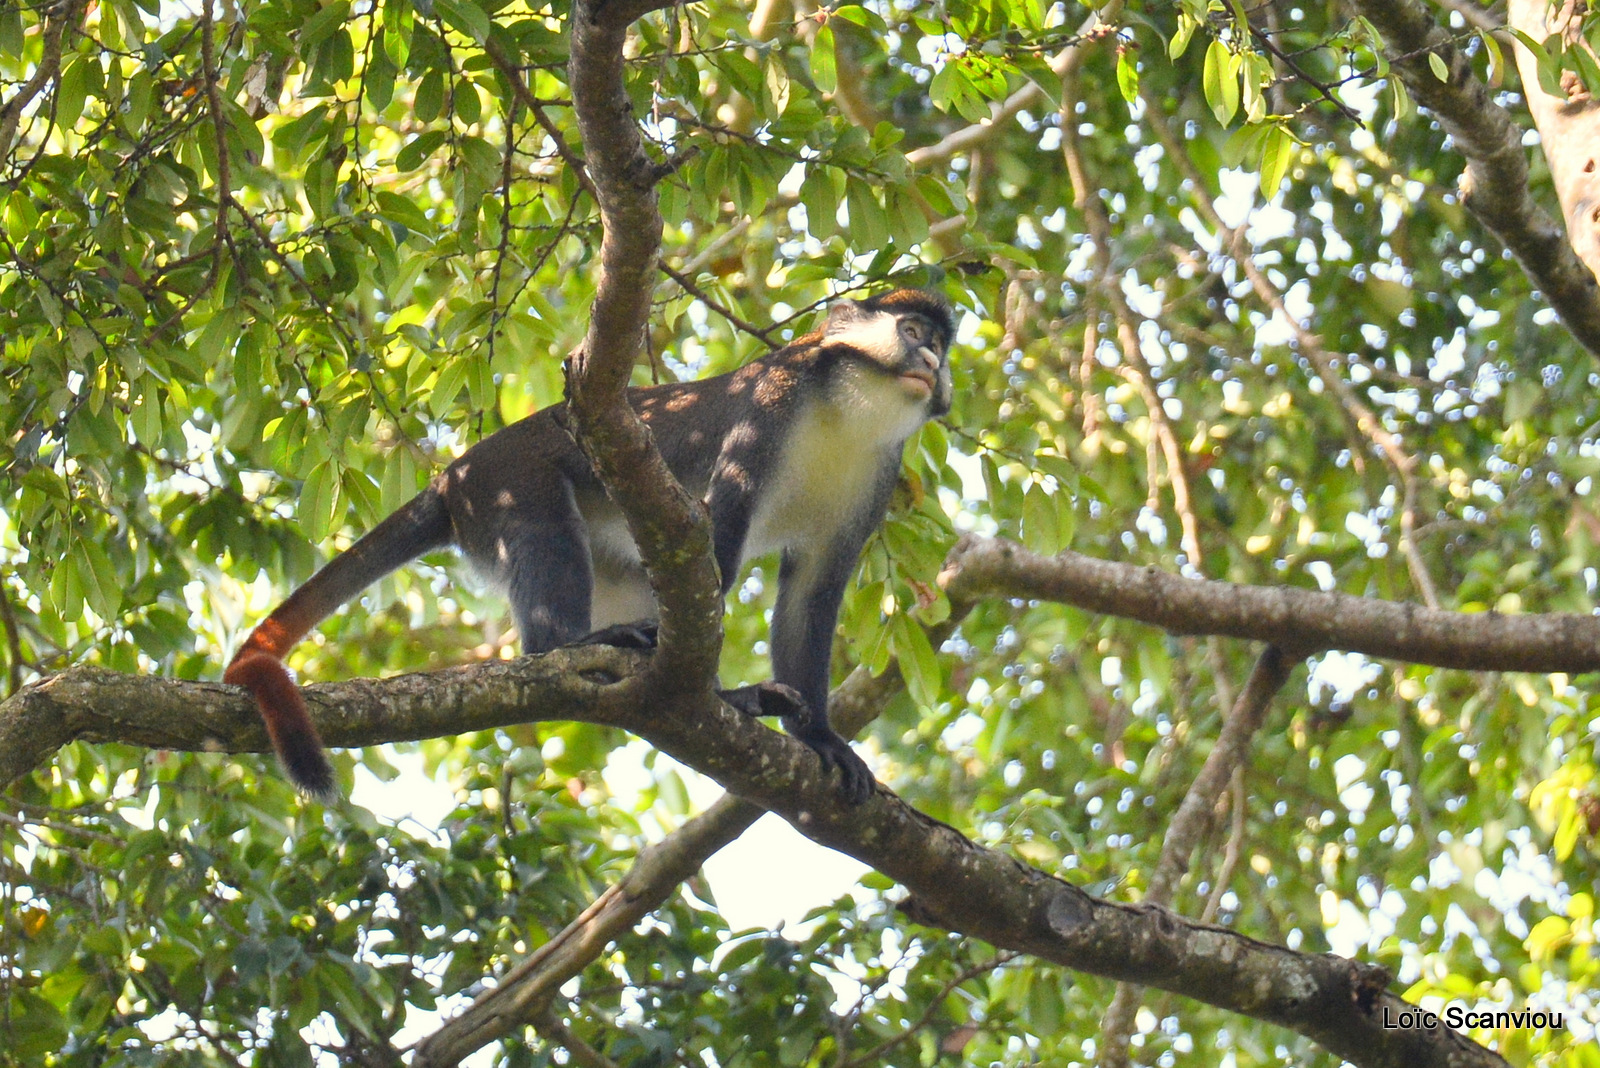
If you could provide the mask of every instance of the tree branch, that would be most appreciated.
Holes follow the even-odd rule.
[[[1600,103],[1586,92],[1556,95],[1548,94],[1539,82],[1537,61],[1529,49],[1516,39],[1511,44],[1522,83],[1522,92],[1537,129],[1564,218],[1569,245],[1593,273],[1600,269],[1600,171],[1595,166],[1600,153]],[[1560,34],[1570,47],[1593,51],[1581,35],[1583,8],[1567,3],[1553,8],[1549,0],[1511,0],[1507,12],[1508,23],[1540,43],[1553,34]]]
[[[1161,905],[1171,904],[1179,881],[1189,868],[1189,857],[1211,830],[1217,801],[1227,787],[1236,770],[1246,762],[1254,736],[1260,730],[1273,698],[1284,685],[1300,657],[1275,645],[1269,645],[1260,655],[1243,691],[1230,711],[1205,762],[1168,825],[1159,860],[1145,899]]]
[[[648,572],[661,614],[661,646],[643,683],[652,690],[708,692],[720,655],[722,604],[706,510],[680,487],[660,457],[646,428],[626,401],[623,393],[644,343],[663,229],[654,186],[659,171],[646,154],[625,88],[623,46],[628,25],[635,18],[662,5],[649,0],[579,0],[570,17],[569,82],[589,176],[600,211],[603,231],[596,296],[586,337],[569,362],[568,395],[575,437],[590,457],[603,484],[624,514]]]
[[[1155,625],[1177,634],[1207,634],[1258,641],[1309,652],[1338,649],[1386,659],[1465,670],[1585,673],[1600,670],[1600,617],[1562,613],[1504,616],[1494,612],[1460,613],[1395,602],[1288,587],[1261,587],[1179,577],[1148,567],[1102,561],[1068,551],[1054,557],[1041,556],[1008,541],[967,535],[953,549],[938,580],[957,603],[992,595],[1055,601]]]
[[[495,987],[418,1044],[412,1068],[446,1068],[545,1011],[561,987],[599,956],[611,942],[634,928],[640,920],[664,903],[677,886],[700,869],[706,859],[740,836],[764,812],[760,807],[727,794],[660,842],[642,849],[629,871],[560,932],[497,980]],[[902,687],[899,672],[893,669],[876,678],[859,668],[836,689],[830,701],[830,719],[845,738],[857,734]]]
[[[1528,189],[1528,172],[1521,129],[1472,72],[1468,60],[1448,33],[1435,22],[1432,9],[1418,0],[1346,0],[1350,8],[1373,23],[1385,38],[1385,51],[1407,90],[1418,102],[1432,111],[1468,163],[1459,188],[1463,202],[1512,252],[1581,345],[1600,357],[1600,284],[1567,242],[1563,228],[1535,203]],[[1431,70],[1429,55],[1437,55],[1448,67],[1449,78],[1442,82]]]
[[[63,50],[63,40],[67,30],[77,26],[85,6],[83,0],[71,0],[53,17],[47,17],[44,33],[42,53],[32,76],[18,88],[12,98],[0,106],[0,162],[8,158],[14,145],[18,126],[23,113],[41,91],[59,75]]]
[[[1230,711],[1205,762],[1167,826],[1160,856],[1144,896],[1145,903],[1166,907],[1173,901],[1178,883],[1189,870],[1191,855],[1210,832],[1217,801],[1247,760],[1254,736],[1259,731],[1273,698],[1287,680],[1298,659],[1270,644],[1260,655],[1242,693]],[[1142,999],[1143,988],[1133,984],[1120,984],[1102,1019],[1103,1049],[1101,1068],[1130,1064],[1129,1045],[1136,1010]]]
[[[1405,1002],[1384,990],[1391,978],[1383,969],[1330,955],[1305,954],[1181,918],[1163,908],[1103,901],[997,850],[981,847],[955,830],[912,809],[882,786],[862,805],[849,805],[809,747],[743,716],[708,693],[662,693],[636,685],[647,658],[605,647],[582,647],[539,656],[372,681],[313,687],[306,694],[313,716],[330,744],[373,743],[378,725],[388,723],[390,738],[480,729],[509,723],[567,719],[621,726],[767,810],[776,812],[813,840],[861,860],[903,885],[911,894],[904,907],[915,919],[1084,972],[1155,986],[1293,1029],[1356,1064],[1373,1068],[1438,1068],[1505,1064],[1501,1059],[1445,1027],[1438,1032],[1386,1029],[1381,1022],[1405,1010]],[[120,675],[96,668],[77,668],[0,704],[0,772],[15,769],[20,745],[42,760],[38,743],[19,736],[18,724],[54,734],[193,749],[266,748],[266,738],[249,699],[230,686]],[[603,936],[593,926],[588,945]]]

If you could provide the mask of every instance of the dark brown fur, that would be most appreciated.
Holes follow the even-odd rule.
[[[630,389],[628,395],[672,472],[690,492],[707,498],[724,593],[734,584],[744,560],[775,549],[781,553],[779,595],[771,636],[775,680],[798,691],[804,707],[790,709],[784,724],[844,775],[846,791],[858,801],[872,789],[872,774],[825,720],[829,655],[841,597],[863,542],[880,521],[899,468],[901,445],[922,422],[949,410],[950,384],[946,354],[953,333],[949,309],[940,297],[914,290],[899,290],[872,299],[835,305],[822,329],[736,371],[701,381]],[[406,505],[314,575],[256,628],[232,660],[223,680],[251,689],[285,769],[302,791],[326,799],[336,794],[332,769],[283,657],[312,627],[371,583],[422,553],[454,542],[481,572],[507,590],[526,653],[539,653],[581,639],[595,628],[654,618],[647,579],[619,514],[563,424],[564,405],[556,405],[505,428],[471,448]],[[774,704],[735,690],[738,706],[749,712]]]

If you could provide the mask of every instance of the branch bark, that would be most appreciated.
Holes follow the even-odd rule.
[[[377,724],[400,725],[389,738],[477,729],[502,724],[563,719],[618,725],[723,784],[747,801],[777,813],[812,839],[867,863],[907,888],[906,913],[915,919],[1078,970],[1165,989],[1290,1028],[1365,1068],[1504,1065],[1501,1059],[1446,1028],[1437,1033],[1383,1027],[1407,1006],[1385,989],[1391,977],[1381,968],[1329,955],[1306,954],[1263,943],[1233,931],[1186,920],[1160,907],[1105,902],[997,850],[980,847],[949,826],[918,813],[883,787],[859,807],[847,804],[811,749],[734,711],[707,692],[664,694],[640,688],[647,657],[602,647],[583,647],[537,657],[309,689],[308,705],[330,744],[374,743]],[[126,676],[94,668],[77,668],[0,704],[0,766],[13,767],[27,728],[123,741],[185,749],[265,749],[267,743],[249,698],[218,684]]]
[[[84,0],[72,0],[51,16],[47,16],[44,34],[42,54],[33,73],[0,108],[0,162],[8,158],[14,145],[22,114],[46,87],[57,78],[60,72],[66,30],[76,28],[85,8]]]
[[[1435,22],[1432,9],[1419,0],[1346,0],[1350,9],[1369,20],[1384,36],[1384,50],[1407,90],[1418,102],[1432,111],[1468,163],[1459,188],[1464,203],[1511,251],[1577,340],[1600,357],[1600,284],[1565,239],[1563,228],[1535,203],[1528,189],[1528,170],[1519,127],[1472,72],[1469,62],[1450,34]],[[1437,55],[1447,66],[1448,78],[1442,82],[1431,70],[1429,55]]]
[[[1518,40],[1512,45],[1522,84],[1522,91],[1534,121],[1562,210],[1571,247],[1593,273],[1600,274],[1600,138],[1600,103],[1586,92],[1572,96],[1547,94],[1539,82],[1536,57]],[[1570,38],[1569,47],[1589,48],[1578,32],[1582,20],[1577,6],[1565,3],[1553,11],[1550,0],[1510,0],[1507,11],[1507,23],[1540,43],[1553,33]]]
[[[574,436],[590,457],[603,484],[625,516],[651,580],[660,611],[660,649],[642,683],[651,690],[710,689],[720,652],[722,603],[706,510],[678,485],[658,453],[646,428],[625,400],[624,391],[642,348],[656,275],[662,229],[655,184],[665,171],[646,156],[624,83],[624,41],[630,22],[663,4],[648,0],[626,3],[579,0],[570,16],[569,82],[590,183],[599,206],[603,230],[597,291],[585,340],[569,361],[568,396]]]
[[[1496,612],[1458,613],[1402,603],[1287,587],[1262,587],[1179,577],[1148,567],[1102,561],[1068,551],[1054,557],[1041,556],[1006,540],[966,535],[951,552],[938,581],[958,604],[993,595],[1061,602],[1092,611],[1143,621],[1177,634],[1205,634],[1259,641],[1313,653],[1336,648],[1391,660],[1466,670],[1582,673],[1600,670],[1600,617],[1563,613],[1505,616]]]
[[[417,1045],[413,1068],[446,1068],[546,1011],[562,985],[578,974],[613,942],[665,902],[678,885],[695,873],[709,857],[740,836],[764,812],[760,807],[728,794],[661,841],[642,850],[625,876],[605,891],[570,924],[496,981],[496,986]],[[860,731],[902,687],[898,671],[892,669],[875,678],[859,667],[831,696],[829,712],[834,725],[847,739]]]

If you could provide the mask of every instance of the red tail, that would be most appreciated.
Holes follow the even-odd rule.
[[[337,797],[333,772],[302,696],[283,663],[286,653],[326,616],[360,593],[362,589],[419,555],[449,543],[452,529],[449,514],[439,490],[430,487],[390,516],[296,590],[255,629],[225,671],[224,682],[245,687],[253,694],[276,752],[291,780],[305,793],[325,802]]]
[[[254,696],[272,744],[291,781],[306,794],[327,804],[337,797],[333,770],[297,685],[289,675],[281,657],[303,636],[310,626],[295,629],[285,626],[279,614],[292,607],[292,600],[259,625],[228,666],[223,678],[225,682],[246,687]]]

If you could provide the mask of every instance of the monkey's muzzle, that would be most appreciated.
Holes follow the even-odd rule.
[[[899,381],[905,385],[907,389],[920,399],[931,397],[937,386],[937,380],[935,372],[921,368],[913,368],[902,371],[898,376]]]

